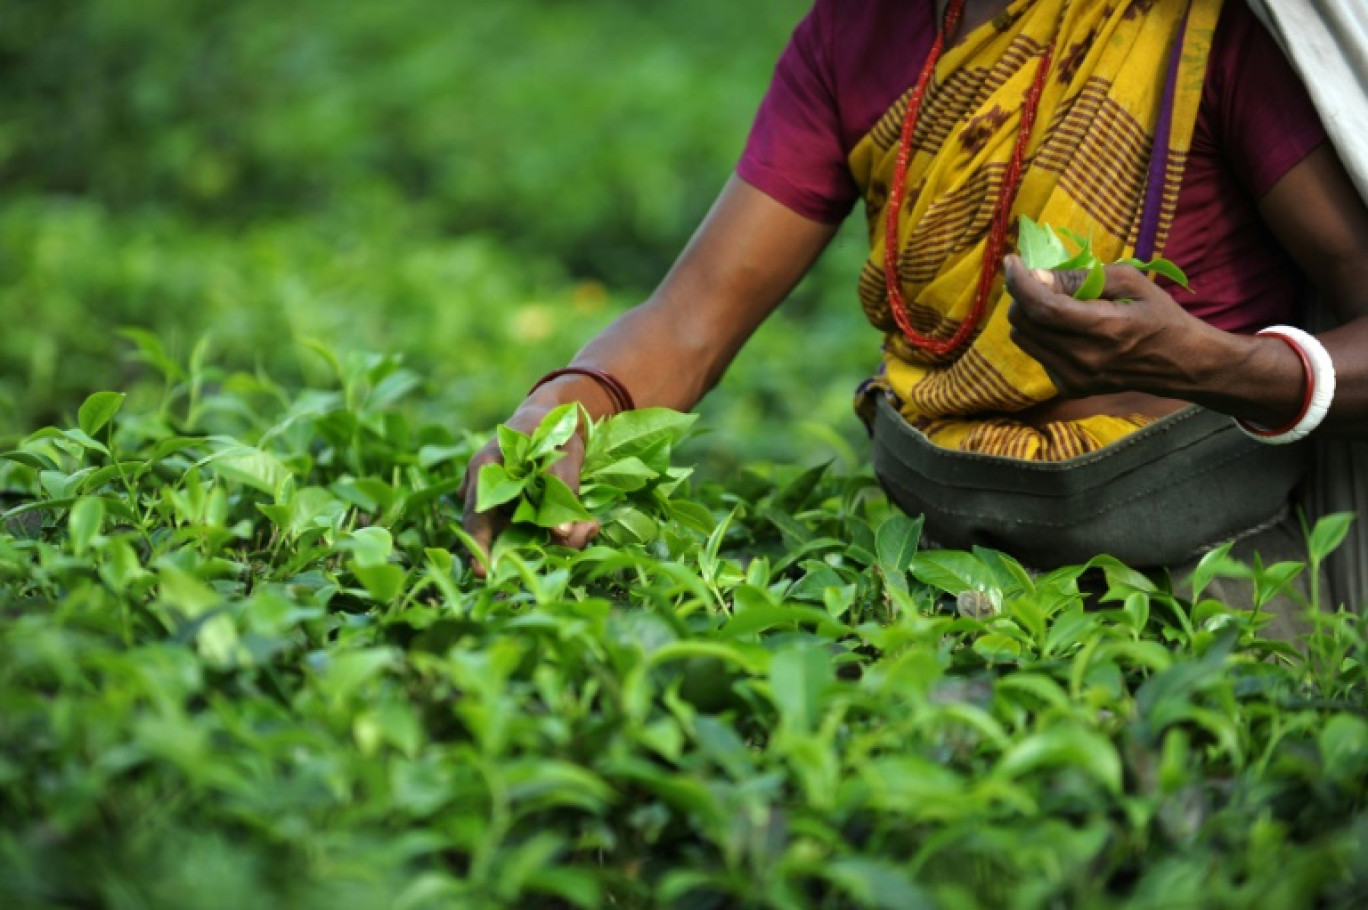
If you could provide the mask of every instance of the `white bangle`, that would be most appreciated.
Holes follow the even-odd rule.
[[[1336,386],[1336,376],[1333,360],[1320,341],[1305,331],[1292,326],[1276,325],[1262,330],[1256,334],[1275,336],[1292,347],[1302,361],[1306,376],[1306,390],[1301,411],[1290,425],[1277,429],[1268,429],[1237,419],[1236,424],[1245,434],[1258,441],[1269,444],[1287,444],[1303,439],[1318,427],[1327,414],[1333,400]]]

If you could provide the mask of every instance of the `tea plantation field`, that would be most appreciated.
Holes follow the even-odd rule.
[[[641,294],[667,264],[729,172],[777,51],[807,4],[605,0],[371,4],[56,0],[0,7],[0,561],[0,907],[11,908],[809,908],[1357,908],[1368,901],[1368,634],[1358,613],[1311,594],[1312,634],[1295,644],[1268,639],[1263,604],[1338,546],[1350,519],[1332,516],[1310,531],[1304,562],[1248,566],[1211,553],[1187,590],[1108,559],[1034,575],[1000,552],[920,549],[921,522],[892,510],[870,475],[850,393],[878,356],[852,295],[861,238],[845,235],[695,416],[643,409],[591,428],[582,503],[604,522],[600,540],[582,553],[550,545],[543,529],[576,508],[538,478],[577,416],[563,411],[530,437],[504,432],[509,502],[522,512],[477,578],[459,524],[463,467],[530,385]],[[1254,580],[1249,603],[1215,601],[1207,585],[1225,574]]]

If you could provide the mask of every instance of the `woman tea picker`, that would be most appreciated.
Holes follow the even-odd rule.
[[[926,518],[925,536],[947,546],[989,544],[1041,569],[1109,552],[1136,566],[1177,565],[1215,543],[1241,536],[1262,552],[1293,538],[1286,502],[1302,471],[1303,445],[1283,445],[1311,433],[1363,433],[1368,423],[1368,218],[1296,75],[1240,0],[819,0],[785,49],[736,173],[669,274],[646,302],[623,315],[562,369],[539,382],[508,423],[529,431],[555,406],[577,400],[595,417],[636,405],[689,409],[715,384],[746,339],[804,275],[858,198],[866,205],[871,250],[857,289],[867,318],[884,336],[882,365],[858,395],[857,409],[873,430],[875,471],[895,503]],[[1020,215],[1085,236],[1103,261],[1163,255],[1188,271],[1191,293],[1124,266],[1109,266],[1102,300],[1073,299],[1081,274],[1032,272],[1012,253]],[[1334,306],[1341,327],[1315,337],[1294,328],[1305,273]],[[473,538],[488,547],[503,517],[474,512],[475,483],[467,483],[465,523]],[[574,487],[584,453],[577,439],[553,470]],[[585,522],[560,528],[566,545],[584,547],[598,529]],[[490,445],[472,460],[467,480],[499,453]]]

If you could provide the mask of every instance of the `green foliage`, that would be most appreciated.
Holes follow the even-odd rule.
[[[1019,236],[1018,241],[1019,253],[1028,268],[1051,270],[1086,270],[1088,275],[1073,296],[1081,300],[1098,299],[1105,286],[1105,265],[1091,249],[1091,240],[1068,229],[1039,224],[1023,214],[1018,221]],[[1126,258],[1117,262],[1132,266],[1143,272],[1153,272],[1168,278],[1186,289],[1190,289],[1186,275],[1179,267],[1167,259],[1157,258],[1147,262],[1134,258]],[[1060,234],[1068,238],[1079,250],[1071,255],[1060,238]]]
[[[639,285],[656,279],[732,167],[782,42],[809,4],[796,0],[760,5],[708,0],[643,4],[601,0],[573,4],[504,0],[495,7],[410,0],[342,7],[324,0],[300,0],[285,10],[266,0],[147,0],[128,7],[91,0],[20,1],[0,11],[0,125],[0,187],[6,191],[83,196],[123,212],[155,199],[215,220],[261,219],[307,211],[338,217],[380,201],[419,207],[446,233],[495,230],[525,251],[556,249],[579,271]]]
[[[476,579],[457,540],[459,478],[483,440],[429,421],[423,385],[391,357],[342,357],[320,348],[332,379],[313,389],[284,388],[265,376],[169,362],[157,395],[92,394],[77,421],[32,432],[0,460],[6,503],[0,549],[0,903],[13,907],[122,903],[153,907],[721,906],[801,907],[1275,905],[1343,904],[1368,885],[1368,717],[1363,626],[1353,613],[1325,613],[1300,649],[1265,640],[1255,605],[1189,600],[1111,559],[1034,576],[1000,552],[919,550],[920,523],[894,513],[867,475],[757,464],[747,474],[700,485],[670,459],[693,419],[662,410],[634,412],[588,427],[584,504],[612,544],[574,553],[516,528],[497,543],[486,580]],[[530,494],[578,423],[575,409],[559,409],[530,435],[499,430],[507,467],[486,495],[547,524],[548,487]],[[1311,530],[1313,563],[1343,538],[1344,517]],[[1078,587],[1085,568],[1106,575],[1101,598]],[[1203,564],[1207,576],[1234,570],[1221,553]]]
[[[658,522],[649,515],[653,508],[668,507],[669,497],[693,472],[670,466],[671,453],[697,417],[659,408],[630,411],[608,422],[593,424],[577,405],[565,405],[551,411],[531,436],[501,424],[496,431],[503,462],[484,465],[478,475],[477,508],[482,511],[503,507],[513,522],[547,528],[591,519],[590,509],[604,513],[606,525],[601,525],[609,541],[648,543],[659,533]],[[585,459],[580,475],[579,496],[561,478],[547,470],[562,457],[561,449],[576,432],[582,420],[586,426]]]
[[[124,6],[88,0],[21,1],[0,9],[0,313],[11,315],[0,338],[0,435],[60,421],[92,390],[130,387],[150,366],[125,360],[124,328],[152,333],[172,359],[185,362],[199,338],[210,333],[216,362],[305,384],[323,379],[305,343],[316,340],[336,349],[403,351],[411,367],[441,386],[453,426],[487,427],[504,418],[536,375],[562,363],[606,320],[649,290],[684,244],[731,171],[783,40],[809,4],[795,0],[760,6],[716,0],[660,2],[509,0],[494,7],[415,0],[345,6],[308,0],[284,10],[266,1],[156,0]],[[728,382],[746,394],[709,404],[710,413],[757,430],[709,449],[730,462],[761,454],[829,452],[829,427],[848,417],[850,391],[877,363],[877,340],[849,344],[861,321],[850,297],[861,256],[855,232],[753,346],[758,358],[737,366]],[[818,401],[798,400],[769,364],[798,349],[823,365],[832,381]],[[769,429],[808,425],[795,441]],[[820,292],[838,308],[813,313]]]
[[[0,584],[0,907],[492,907],[1352,906],[1368,884],[1364,627],[1354,613],[1323,611],[1299,647],[1265,640],[1259,605],[1286,585],[1301,564],[1237,566],[1220,550],[1202,562],[1189,599],[1111,559],[1034,576],[1001,552],[922,550],[921,523],[894,510],[858,463],[849,390],[877,364],[877,342],[850,303],[863,249],[858,225],[835,242],[836,255],[757,336],[703,411],[708,433],[686,439],[693,417],[647,410],[588,427],[580,501],[547,475],[573,422],[566,411],[529,436],[499,430],[506,466],[480,492],[524,518],[499,540],[479,581],[460,542],[458,493],[469,458],[538,373],[557,365],[657,278],[730,170],[780,42],[809,4],[510,0],[501,4],[389,3],[25,0],[0,7],[0,311]],[[553,546],[541,526],[588,513],[603,527],[584,553]],[[1349,527],[1345,516],[1308,528],[1313,607],[1318,567]],[[1255,579],[1256,602],[1223,605],[1205,596],[1212,578],[1234,573]],[[1084,572],[1106,576],[1106,595],[1085,594]]]

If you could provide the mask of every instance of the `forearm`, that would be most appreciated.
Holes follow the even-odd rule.
[[[1199,338],[1188,361],[1195,366],[1182,385],[1166,392],[1261,426],[1280,427],[1294,419],[1304,404],[1308,381],[1300,358],[1287,343],[1276,337],[1235,335],[1214,332]],[[1325,432],[1355,436],[1368,435],[1368,357],[1368,319],[1361,318],[1335,329],[1317,335],[1336,367],[1336,394],[1322,427]]]
[[[746,340],[791,290],[832,238],[836,227],[802,218],[736,177],[732,179],[670,273],[647,301],[618,318],[576,356],[571,365],[610,373],[626,387],[638,407],[660,406],[689,410],[720,378]],[[611,410],[610,398],[591,377],[572,375],[558,378],[538,391],[537,402],[551,405],[580,400],[595,417]]]
[[[623,314],[578,353],[570,365],[606,372],[618,379],[630,393],[637,407],[665,407],[689,411],[715,383],[733,358],[740,342],[727,343],[730,339],[704,331],[680,317],[679,309],[651,300]],[[534,395],[552,406],[570,401],[580,401],[595,418],[611,412],[612,400],[596,379],[571,373],[545,384]]]

